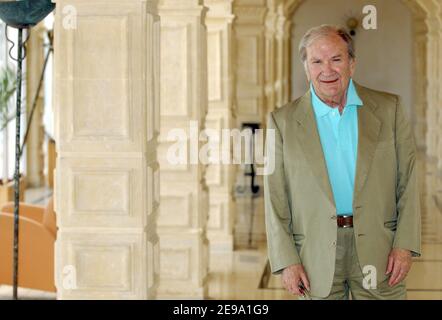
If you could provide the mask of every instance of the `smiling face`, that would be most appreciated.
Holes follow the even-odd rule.
[[[306,49],[307,57],[305,64],[308,80],[312,82],[316,93],[325,103],[335,105],[344,103],[346,90],[348,86],[350,79],[353,75],[355,67],[355,60],[349,57],[347,46],[344,40],[336,34],[331,34],[326,36],[322,36],[314,40]]]

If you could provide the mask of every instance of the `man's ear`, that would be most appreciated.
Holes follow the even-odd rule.
[[[305,61],[304,64],[304,68],[308,82],[312,81],[311,80],[307,64],[307,61]]]
[[[356,62],[355,58],[350,58],[350,75],[352,78],[355,71],[356,66]]]

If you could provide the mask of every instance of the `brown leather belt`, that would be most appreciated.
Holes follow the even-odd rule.
[[[342,215],[338,215],[337,218],[337,223],[338,227],[344,228],[353,227],[353,216]]]

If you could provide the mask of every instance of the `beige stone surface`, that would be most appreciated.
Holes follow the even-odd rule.
[[[205,179],[206,166],[198,161],[190,163],[191,156],[197,157],[202,145],[202,141],[196,141],[195,146],[188,148],[188,160],[185,164],[175,165],[167,157],[168,151],[177,141],[168,137],[171,130],[184,130],[187,147],[193,145],[189,140],[193,131],[190,127],[192,123],[198,133],[205,128],[205,121],[207,112],[207,40],[204,22],[206,11],[202,0],[183,0],[179,2],[171,0],[162,0],[159,6],[159,13],[161,20],[161,128],[159,155],[161,182],[160,194],[161,198],[160,216],[158,222],[158,231],[160,238],[160,249],[161,279],[158,294],[158,298],[184,298],[201,299],[207,297],[208,251],[208,243],[206,232],[209,206],[208,201],[208,191]]]
[[[158,83],[159,79],[159,18],[157,14],[155,1],[103,1],[59,0],[57,4],[58,11],[55,20],[54,102],[57,151],[57,162],[55,190],[55,209],[57,216],[58,233],[55,247],[57,299],[143,299],[154,298],[159,281],[159,248],[156,230],[157,210],[159,203],[159,168],[156,158],[156,141],[159,131]],[[66,25],[62,11],[68,6],[75,9],[76,26]]]
[[[206,128],[213,130],[218,134],[217,138],[210,139],[213,143],[221,144],[222,129],[236,128],[236,106],[234,98],[236,88],[233,65],[234,59],[233,34],[232,25],[234,17],[232,10],[233,0],[207,0],[203,3],[209,8],[205,21],[207,27],[208,81],[208,111],[206,119]],[[235,201],[233,195],[233,185],[237,166],[233,164],[223,164],[219,162],[208,164],[206,175],[206,179],[209,190],[209,212],[207,230],[211,253],[219,251],[229,252],[233,251],[233,227],[235,216]],[[231,154],[231,149],[224,145],[225,153]]]

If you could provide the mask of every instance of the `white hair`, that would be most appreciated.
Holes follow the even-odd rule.
[[[324,24],[310,29],[305,33],[300,42],[299,46],[299,50],[300,56],[302,62],[306,67],[307,53],[307,48],[317,39],[321,37],[332,35],[338,35],[347,45],[348,54],[351,59],[355,59],[355,54],[354,43],[352,37],[348,34],[346,30],[340,27],[332,25],[328,25]]]

